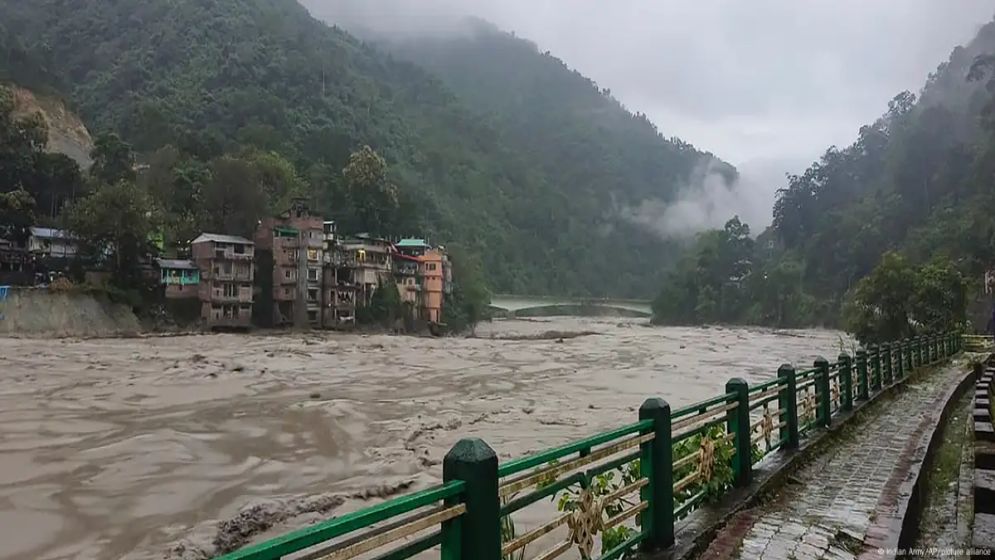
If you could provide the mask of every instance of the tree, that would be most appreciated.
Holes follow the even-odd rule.
[[[130,145],[122,140],[116,133],[105,133],[98,136],[94,141],[94,147],[91,153],[93,162],[90,172],[91,177],[99,184],[112,184],[124,181],[134,181],[136,177],[135,170],[135,157]]]
[[[937,332],[948,331],[962,327],[966,321],[967,289],[965,279],[949,259],[938,258],[917,270],[915,286],[911,299],[912,315],[919,329],[925,332]]]
[[[480,262],[476,257],[460,247],[450,248],[450,258],[453,269],[452,275],[453,287],[451,293],[446,294],[443,312],[443,320],[450,332],[461,332],[468,330],[474,335],[476,325],[487,316],[487,310],[490,303],[490,294],[484,279]]]
[[[265,194],[261,187],[257,169],[248,161],[230,156],[224,156],[213,161],[210,166],[211,178],[204,186],[203,197],[205,216],[204,228],[208,230],[246,236],[251,236],[255,230],[259,221],[268,210]]]
[[[895,252],[888,252],[883,255],[879,264],[868,276],[859,281],[844,311],[844,319],[847,330],[852,333],[862,342],[881,342],[898,339],[910,335],[913,331],[913,326],[910,321],[912,297],[915,291],[914,276],[914,269],[903,256]]]
[[[14,118],[15,105],[13,91],[9,88],[0,85],[0,189],[15,190],[22,187],[28,189],[35,170],[36,156],[42,153],[48,141],[47,126],[42,116],[36,113],[26,117]]]
[[[396,186],[387,180],[387,165],[385,159],[374,151],[370,146],[366,145],[361,149],[350,156],[348,165],[343,169],[347,195],[358,220],[357,225],[360,230],[374,234],[386,234],[392,227],[391,221],[398,206],[398,192]]]
[[[28,192],[22,188],[6,193],[0,193],[0,237],[24,244],[28,236],[28,229],[35,221],[34,209],[35,205],[35,200]]]
[[[142,258],[149,253],[149,237],[153,230],[156,221],[151,198],[146,192],[132,183],[122,181],[99,187],[94,193],[71,204],[68,208],[66,220],[69,231],[76,237],[80,245],[81,255],[94,263],[107,263],[112,273],[112,283],[122,288],[136,288],[143,285],[139,266]]]

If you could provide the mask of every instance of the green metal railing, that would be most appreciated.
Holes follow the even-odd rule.
[[[770,454],[799,447],[801,439],[816,429],[830,427],[834,418],[873,398],[890,385],[902,382],[914,369],[943,360],[962,349],[962,337],[953,333],[912,338],[856,351],[855,357],[841,353],[833,364],[821,358],[802,372],[787,364],[779,368],[775,379],[751,386],[738,377],[729,381],[722,395],[673,410],[659,397],[645,400],[634,423],[542,452],[500,464],[494,451],[482,439],[461,439],[443,459],[443,484],[322,522],[222,556],[221,560],[274,560],[282,558],[341,560],[360,557],[381,560],[402,560],[431,549],[442,560],[550,560],[574,549],[585,559],[615,560],[634,550],[660,550],[674,544],[675,523],[704,503],[751,482],[755,464]],[[556,510],[551,520],[519,531],[514,514],[532,506],[550,508],[551,501]]]

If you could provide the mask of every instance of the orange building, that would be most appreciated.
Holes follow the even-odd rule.
[[[448,267],[448,259],[442,248],[434,248],[421,239],[403,239],[395,245],[403,261],[417,263],[417,272],[414,282],[406,275],[398,275],[398,288],[401,293],[402,301],[416,301],[417,318],[432,323],[443,323],[444,294],[446,290]]]

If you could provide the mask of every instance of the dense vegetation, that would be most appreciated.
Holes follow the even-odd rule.
[[[845,303],[844,325],[864,339],[900,336],[915,330],[938,329],[962,321],[968,298],[964,278],[979,278],[995,261],[995,100],[991,66],[995,65],[995,23],[988,23],[969,46],[955,48],[949,60],[930,76],[919,97],[905,91],[890,101],[887,113],[874,123],[860,129],[857,141],[844,149],[832,147],[801,175],[791,176],[777,197],[773,226],[752,245],[739,234],[738,220],[724,230],[702,235],[682,266],[670,276],[655,308],[659,322],[733,321],[781,325],[836,324]],[[689,299],[674,305],[676,297]]]
[[[480,257],[484,275],[495,290],[522,293],[646,295],[672,254],[649,233],[619,217],[618,211],[650,197],[668,200],[703,156],[686,144],[662,139],[644,117],[633,116],[583,78],[523,42],[502,37],[508,62],[552,81],[532,88],[518,106],[490,107],[523,84],[503,83],[498,72],[488,77],[486,99],[462,89],[460,95],[416,65],[399,60],[315,20],[294,0],[177,0],[173,2],[14,0],[0,4],[1,48],[19,55],[0,59],[0,76],[24,77],[64,92],[95,131],[116,131],[135,148],[139,162],[169,162],[179,182],[206,182],[207,176],[248,177],[256,173],[231,158],[265,167],[284,179],[293,168],[295,186],[317,201],[319,210],[350,228],[360,218],[341,172],[351,154],[367,144],[387,160],[397,199],[389,227],[397,233],[422,233],[444,243],[460,242]],[[475,67],[487,67],[489,49],[477,49]],[[477,114],[491,111],[513,118],[486,119]],[[251,198],[256,193],[235,191],[225,196]],[[189,230],[175,229],[176,240],[188,237]],[[548,113],[549,117],[529,128],[527,124]]]
[[[501,133],[504,143],[518,147],[526,164],[541,174],[545,183],[562,193],[556,202],[564,211],[544,217],[534,211],[535,219],[549,221],[557,237],[581,240],[571,247],[562,248],[569,262],[563,271],[551,270],[553,285],[570,285],[572,275],[595,278],[609,294],[647,295],[658,285],[661,271],[671,267],[684,242],[655,236],[624,218],[648,200],[671,204],[684,188],[696,188],[706,167],[732,181],[737,174],[734,168],[676,138],[665,139],[643,113],[632,114],[613,97],[609,88],[602,88],[548,52],[540,53],[535,44],[499,30],[484,21],[467,20],[463,29],[442,37],[425,37],[395,41],[379,38],[393,54],[413,61],[437,74],[471,109]],[[546,247],[543,260],[556,260],[558,248]]]

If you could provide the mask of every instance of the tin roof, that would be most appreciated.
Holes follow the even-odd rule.
[[[253,245],[253,242],[243,237],[223,234],[203,233],[194,240],[193,240],[192,244],[207,242],[212,242],[227,243],[249,245]]]
[[[173,269],[182,269],[195,270],[198,268],[194,262],[189,260],[161,259],[157,259],[157,262],[160,268]]]
[[[426,248],[430,248],[430,244],[429,246],[424,239],[414,238],[406,238],[400,240],[397,244],[396,243],[397,247]]]
[[[29,229],[32,236],[40,238],[54,239],[57,238],[63,239],[70,238],[69,234],[65,231],[60,229],[31,226]]]

